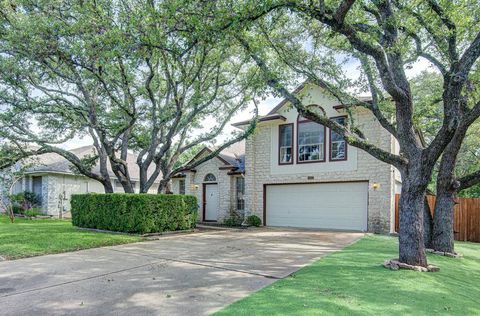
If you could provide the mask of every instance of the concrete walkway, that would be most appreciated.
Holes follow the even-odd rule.
[[[0,315],[208,315],[237,300],[281,278],[285,277],[322,256],[338,250],[360,238],[364,234],[356,233],[332,232],[269,228],[243,230],[214,231],[185,235],[174,235],[158,240],[126,245],[85,250],[76,252],[0,262]]]

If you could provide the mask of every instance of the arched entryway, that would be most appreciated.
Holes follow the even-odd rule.
[[[215,175],[209,173],[204,177],[203,188],[203,221],[217,221],[219,205],[218,184]]]

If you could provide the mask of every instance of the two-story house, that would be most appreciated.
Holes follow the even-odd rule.
[[[172,186],[174,193],[194,194],[199,198],[200,221],[222,221],[234,210],[258,215],[266,226],[283,226],[380,232],[391,232],[394,225],[394,213],[395,193],[400,191],[401,184],[399,172],[393,167],[374,158],[362,150],[348,145],[341,136],[322,125],[301,117],[288,101],[283,100],[266,115],[260,118],[257,130],[245,143],[238,143],[234,150],[227,150],[217,157],[175,178]],[[379,123],[370,111],[361,107],[351,107],[349,112],[335,100],[322,92],[322,88],[311,84],[304,84],[294,91],[304,103],[342,124],[349,120],[353,120],[370,142],[390,152],[398,152],[397,142]],[[237,128],[247,127],[249,121],[234,123]],[[197,158],[209,151],[206,147]]]

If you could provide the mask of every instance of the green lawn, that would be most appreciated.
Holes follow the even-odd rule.
[[[142,238],[135,236],[120,234],[116,234],[100,233],[80,230],[72,226],[71,221],[46,219],[47,220],[38,220],[16,219],[12,225],[7,216],[0,216],[0,256],[9,259],[15,259],[46,254],[59,253],[97,247],[136,242],[142,240]]]
[[[397,238],[382,236],[368,236],[343,250],[326,257],[300,270],[293,276],[280,280],[219,312],[218,315],[433,315],[437,314],[450,315],[480,315],[480,244],[466,243],[456,243],[457,250],[465,255],[462,259],[454,259],[432,255],[428,256],[429,262],[440,267],[442,271],[435,273],[422,273],[411,271],[390,271],[381,266],[384,260],[396,257]]]

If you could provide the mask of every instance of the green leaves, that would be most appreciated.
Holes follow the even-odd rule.
[[[127,194],[122,194],[115,193],[111,194],[81,194],[72,196],[72,222],[74,226],[132,233],[144,234],[178,230],[185,230],[194,228],[197,218],[197,211],[198,207],[196,197],[185,195],[177,195]]]

